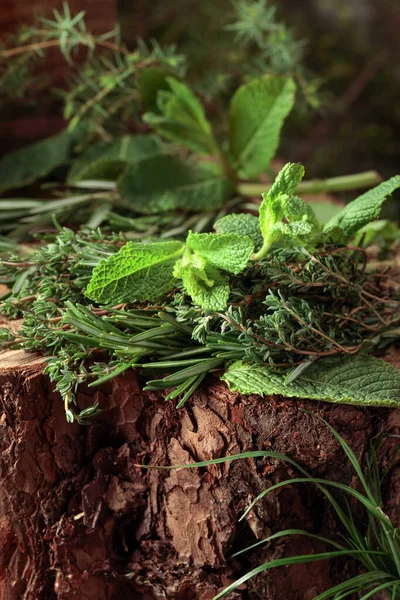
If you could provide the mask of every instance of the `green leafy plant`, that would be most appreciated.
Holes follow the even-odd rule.
[[[14,239],[19,239],[51,222],[53,214],[63,223],[97,226],[101,224],[112,230],[124,228],[152,234],[157,227],[157,220],[138,220],[137,215],[161,215],[164,236],[168,228],[175,230],[174,225],[183,212],[202,214],[194,222],[198,232],[204,231],[229,202],[242,203],[242,196],[257,196],[268,188],[271,163],[277,150],[284,121],[293,108],[296,89],[302,82],[299,69],[261,69],[253,79],[246,79],[236,90],[218,122],[211,118],[200,100],[182,79],[185,70],[182,58],[171,49],[163,50],[155,43],[150,51],[142,44],[131,52],[120,41],[116,33],[95,37],[86,30],[83,13],[73,16],[65,4],[62,11],[55,11],[53,20],[41,19],[36,27],[22,31],[14,46],[0,51],[6,72],[16,60],[28,60],[56,45],[76,72],[69,91],[65,93],[64,117],[69,121],[68,130],[0,159],[0,194],[26,186],[69,168],[66,178],[47,187],[53,192],[50,200],[34,199],[25,206],[12,197],[0,200],[1,221],[0,230]],[[244,43],[252,39],[258,44],[263,34],[279,37],[285,29],[275,21],[275,11],[264,2],[240,2],[236,7],[240,25],[234,29]],[[369,187],[381,181],[374,171],[321,181],[297,182],[297,192],[336,191]],[[83,65],[71,60],[82,46],[88,54]],[[285,227],[277,216],[275,236],[285,235]],[[299,235],[307,235],[305,224],[294,226]],[[255,30],[251,33],[250,21],[260,13],[254,23]],[[195,229],[184,217],[186,229]],[[129,129],[140,130],[140,134],[129,134]]]
[[[248,506],[240,520],[244,520],[251,511],[257,509],[257,504],[268,494],[285,486],[299,483],[314,484],[325,497],[335,511],[341,530],[340,541],[328,538],[299,529],[290,529],[279,531],[264,539],[232,555],[232,558],[283,537],[298,536],[306,536],[319,541],[333,549],[324,552],[306,555],[301,555],[271,560],[248,572],[215,596],[213,600],[218,600],[229,595],[252,578],[271,569],[291,565],[295,565],[343,557],[358,561],[361,573],[317,595],[313,600],[336,600],[356,595],[363,600],[373,597],[381,591],[388,600],[398,600],[400,596],[400,539],[398,530],[382,509],[382,482],[388,471],[380,475],[376,447],[372,444],[366,457],[367,469],[365,475],[360,463],[352,449],[337,431],[324,419],[316,417],[327,426],[338,441],[354,469],[361,487],[361,492],[341,482],[314,477],[291,457],[271,451],[253,451],[190,464],[159,467],[138,465],[145,468],[172,469],[205,467],[230,461],[261,458],[269,458],[287,463],[300,472],[300,476],[277,483],[261,492]],[[357,519],[350,500],[357,503]],[[335,489],[341,493],[341,500],[334,493]],[[360,510],[364,518],[360,520]]]
[[[147,380],[146,390],[168,390],[167,399],[179,398],[178,407],[183,405],[208,373],[218,373],[232,389],[245,393],[274,394],[366,405],[397,406],[400,399],[400,377],[396,370],[384,361],[368,354],[398,340],[398,296],[390,287],[390,275],[379,272],[379,261],[369,267],[365,248],[351,246],[352,238],[365,228],[367,217],[374,218],[387,195],[400,185],[400,177],[395,177],[368,192],[376,208],[365,213],[365,194],[337,213],[335,224],[320,224],[310,206],[294,195],[304,171],[302,165],[288,163],[281,171],[260,205],[259,217],[249,214],[230,214],[215,222],[216,233],[189,232],[184,240],[156,238],[130,242],[124,234],[111,236],[89,231],[76,235],[66,228],[52,242],[32,253],[28,260],[14,257],[3,263],[2,283],[14,285],[1,307],[1,311],[12,316],[24,315],[24,325],[18,334],[3,329],[3,347],[46,348],[51,355],[46,370],[65,399],[68,420],[87,418],[71,409],[78,386],[85,381],[95,386],[134,366],[140,368]],[[99,351],[105,358],[98,362]]]
[[[92,300],[106,304],[147,300],[156,301],[175,288],[175,279],[182,279],[184,287],[189,294],[196,296],[197,302],[202,308],[216,311],[226,309],[230,289],[218,269],[237,275],[246,269],[250,259],[257,261],[266,256],[272,245],[279,242],[283,245],[302,244],[311,248],[319,242],[322,228],[309,205],[299,198],[293,195],[305,173],[302,165],[289,163],[281,170],[269,192],[263,195],[263,201],[260,207],[258,229],[263,239],[262,247],[254,254],[254,245],[258,237],[245,236],[240,234],[242,220],[240,214],[235,232],[234,215],[230,219],[230,232],[203,234],[189,232],[185,245],[178,242],[129,243],[118,254],[101,263],[95,270],[86,294]],[[385,198],[400,185],[400,175],[372,190],[351,203],[324,227],[326,239],[331,235],[338,236],[345,242],[368,222],[376,217]],[[146,293],[141,292],[143,284],[146,288]],[[163,281],[159,281],[162,273]]]
[[[131,52],[121,40],[118,25],[112,30],[101,35],[94,35],[86,28],[84,11],[72,15],[68,3],[64,2],[61,8],[53,10],[52,17],[38,16],[30,26],[21,26],[16,34],[8,36],[0,48],[0,82],[3,96],[19,99],[49,85],[47,78],[38,76],[35,71],[43,62],[49,49],[57,48],[65,60],[69,73],[67,90],[61,91],[65,104],[65,116],[81,118],[83,114],[89,115],[100,124],[116,122],[119,115],[132,116],[133,112],[129,104],[136,103],[137,90],[149,105],[154,99],[152,92],[155,82],[163,82],[166,75],[165,67],[171,71],[177,70],[183,74],[185,67],[185,58],[171,46],[164,48],[154,41],[148,47],[141,39]],[[302,65],[305,42],[297,41],[294,34],[277,16],[277,7],[264,0],[243,0],[226,5],[224,12],[224,22],[219,23],[220,15],[213,24],[220,30],[212,41],[219,55],[217,62],[201,69],[205,75],[196,74],[195,84],[204,97],[213,98],[232,86],[231,79],[239,77],[243,80],[250,74],[252,78],[266,73],[294,76],[307,105],[318,107],[317,80],[308,74]],[[133,76],[135,70],[148,61],[152,61],[152,68],[136,82]],[[87,58],[78,70],[73,63],[79,52],[83,50],[87,52]],[[187,45],[184,49],[193,64],[199,61]],[[236,46],[236,54],[232,53],[232,44]],[[191,36],[200,34],[197,30]]]

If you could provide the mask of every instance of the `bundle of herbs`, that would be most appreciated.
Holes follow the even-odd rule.
[[[391,365],[372,355],[399,339],[399,297],[390,284],[392,275],[381,271],[376,256],[372,262],[364,242],[379,235],[377,216],[386,197],[400,185],[400,177],[395,177],[355,199],[322,227],[310,206],[294,194],[304,172],[302,165],[289,163],[282,169],[269,191],[263,195],[258,217],[245,213],[225,216],[214,224],[216,233],[188,233],[186,239],[127,241],[123,234],[103,235],[99,230],[77,233],[62,228],[54,241],[33,251],[24,260],[14,257],[2,263],[3,282],[14,286],[0,308],[3,313],[14,317],[22,315],[25,320],[19,333],[2,329],[3,347],[41,351],[50,354],[46,370],[64,398],[68,420],[82,420],[96,413],[97,406],[80,413],[72,409],[79,384],[98,385],[134,366],[141,369],[148,390],[168,390],[167,399],[179,398],[177,406],[182,406],[210,371],[222,377],[233,390],[262,395],[274,394],[357,404],[396,406],[400,399],[400,376]]]

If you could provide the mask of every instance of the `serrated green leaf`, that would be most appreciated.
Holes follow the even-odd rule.
[[[205,263],[201,266],[196,266],[192,263],[184,265],[180,265],[175,272],[182,280],[184,288],[191,297],[193,301],[206,311],[225,311],[230,291],[229,284],[217,268],[211,264]]]
[[[78,141],[82,138],[86,131],[86,125],[84,123],[73,131],[65,130],[57,135],[50,137],[6,155],[0,161],[0,193],[10,189],[21,188],[47,175],[57,167],[69,160]]]
[[[252,238],[256,250],[260,249],[263,243],[263,240],[260,228],[259,219],[251,214],[242,213],[238,214],[234,214],[223,217],[215,222],[214,228],[218,234],[230,233],[234,233]]]
[[[272,229],[272,234],[274,238],[274,241],[278,241],[285,244],[291,244],[293,240],[297,240],[301,241],[304,236],[307,236],[309,238],[313,230],[313,225],[307,221],[296,221],[292,223],[288,223],[280,222],[274,225]]]
[[[320,224],[311,206],[297,196],[291,196],[284,202],[283,209],[284,215],[289,222],[296,222],[305,221],[311,225],[313,232],[317,232],[321,230]]]
[[[280,221],[271,226],[264,248],[268,248],[273,244],[279,244],[279,246],[293,246],[293,244],[306,244],[308,247],[314,239],[314,226],[307,221],[296,221],[292,223],[287,223]]]
[[[271,197],[267,194],[262,194],[263,200],[260,206],[259,215],[260,228],[264,242],[263,250],[265,248],[269,248],[275,239],[274,231],[273,229],[276,224],[282,221],[284,215],[283,212],[282,199],[288,198],[286,195],[282,197],[278,196],[277,198]]]
[[[162,212],[179,208],[198,212],[217,209],[223,206],[232,191],[232,185],[218,166],[210,163],[198,165],[188,163],[174,156],[166,155],[161,155],[141,161],[135,165],[128,167],[118,182],[118,190],[123,200],[139,213],[153,213]]]
[[[241,178],[251,178],[265,171],[268,167],[278,147],[280,132],[284,121],[294,105],[295,87],[293,79],[286,77],[279,77],[266,75],[241,86],[233,97],[231,102],[229,124],[230,150],[233,161],[233,166]]]
[[[398,407],[400,402],[400,373],[390,365],[382,360],[368,355],[359,354],[353,357],[343,357],[332,359],[319,359],[312,368],[308,369],[293,382],[285,385],[285,375],[280,375],[274,372],[271,368],[247,364],[241,361],[234,363],[222,377],[233,391],[239,391],[244,394],[275,395],[320,400],[331,402],[370,406],[387,406]]]
[[[97,303],[106,304],[112,304],[124,302],[144,301],[148,300],[153,301],[157,300],[174,288],[173,268],[176,261],[183,254],[184,246],[181,242],[175,241],[161,242],[139,243],[129,242],[116,254],[103,261],[94,269],[90,283],[86,291],[86,296]]]
[[[301,207],[298,206],[298,202],[294,201],[291,197],[304,175],[304,167],[296,163],[287,163],[281,170],[276,177],[275,181],[270,189],[267,193],[262,194],[263,199],[259,211],[260,227],[264,240],[268,241],[272,227],[286,216],[285,212],[285,208],[296,210],[301,214]],[[306,204],[301,201],[306,215],[308,208]],[[294,220],[300,220],[303,215],[301,215]]]
[[[296,190],[298,185],[303,179],[305,172],[304,166],[299,163],[286,163],[276,176],[274,182],[266,195],[269,199],[277,199],[280,195],[284,194],[289,197],[293,195]]]
[[[263,199],[259,211],[260,229],[264,240],[263,247],[255,256],[256,260],[263,257],[274,242],[280,241],[284,244],[289,244],[293,241],[301,241],[304,236],[311,237],[320,231],[320,226],[311,207],[301,199],[293,195],[304,174],[304,168],[301,164],[293,163],[287,163],[278,174],[273,185],[267,193],[262,194]],[[289,223],[282,223],[284,216]]]
[[[204,258],[215,266],[226,271],[236,274],[240,273],[246,267],[254,249],[254,242],[250,237],[232,233],[221,234],[203,233],[205,234],[189,232],[186,242],[188,247],[195,251],[195,253]]]
[[[197,153],[206,155],[216,153],[218,149],[212,133],[211,126],[205,115],[203,108],[200,102],[186,85],[168,76],[169,91],[162,90],[158,92],[157,103],[159,113],[146,113],[142,119],[153,127],[158,134],[176,143],[183,145]]]
[[[400,187],[400,175],[397,175],[373,188],[360,196],[345,207],[325,225],[325,229],[335,225],[340,226],[349,238],[355,234],[360,229],[372,221],[378,218],[380,213],[383,202],[397,189]]]
[[[127,164],[134,164],[146,158],[161,154],[161,145],[159,139],[155,136],[145,135],[127,136],[115,138],[108,142],[103,142],[92,146],[75,160],[68,174],[67,183],[74,183],[83,180],[99,179],[102,180],[116,180]]]

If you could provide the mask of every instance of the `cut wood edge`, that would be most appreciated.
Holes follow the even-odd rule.
[[[9,351],[0,352],[0,374],[10,370],[27,369],[43,370],[46,364],[46,358],[38,353],[27,352],[23,350],[7,350]]]
[[[47,362],[47,358],[39,353],[27,352],[22,349],[17,350],[0,351],[0,373],[12,369],[19,369],[34,368],[38,370],[43,370],[45,367]],[[385,355],[381,357],[383,360],[395,368],[400,372],[400,349],[393,345],[388,348],[388,349]]]

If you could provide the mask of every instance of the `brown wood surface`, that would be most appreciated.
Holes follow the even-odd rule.
[[[400,410],[373,409],[273,398],[244,397],[229,392],[223,383],[211,379],[180,412],[159,396],[141,391],[141,380],[134,370],[98,389],[82,389],[78,399],[81,409],[97,400],[104,412],[86,427],[66,423],[63,404],[44,374],[42,358],[9,351],[0,358],[0,600],[117,600],[144,599],[210,600],[214,594],[247,570],[272,558],[327,549],[309,538],[283,539],[231,561],[229,554],[281,529],[296,527],[329,537],[338,535],[336,523],[328,504],[312,486],[296,484],[264,498],[245,524],[237,521],[248,501],[267,486],[295,475],[295,471],[274,460],[237,462],[205,469],[164,471],[139,469],[135,464],[179,464],[257,449],[267,449],[289,454],[317,475],[357,486],[356,476],[335,439],[320,422],[299,410],[303,406],[326,418],[347,440],[360,458],[379,432],[400,432]],[[322,562],[271,571],[247,583],[232,600],[310,600],[323,590],[357,572],[357,567],[347,562]],[[384,511],[398,522],[400,503],[400,470],[398,466],[384,485]],[[387,465],[397,441],[387,439],[378,454],[382,465]],[[353,506],[356,519],[361,513],[358,506]]]

